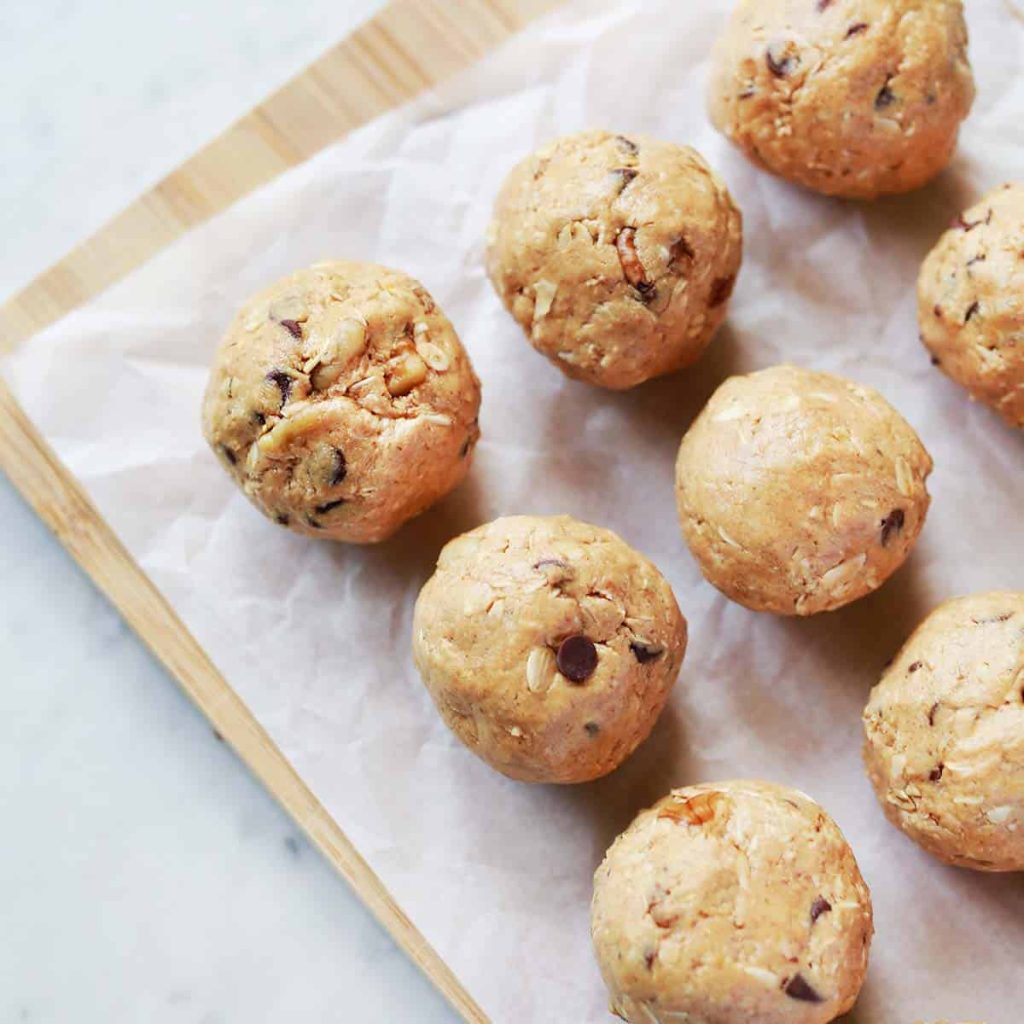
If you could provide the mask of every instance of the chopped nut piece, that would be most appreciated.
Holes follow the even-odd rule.
[[[407,394],[425,380],[427,371],[427,366],[421,357],[415,353],[407,353],[389,362],[386,380],[387,391],[394,397],[400,397]]]

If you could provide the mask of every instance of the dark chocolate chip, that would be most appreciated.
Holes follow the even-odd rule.
[[[617,184],[618,194],[621,194],[632,182],[638,176],[639,172],[632,168],[623,167],[613,169],[611,173],[617,180]]]
[[[883,547],[886,547],[894,534],[899,534],[902,530],[905,524],[905,512],[901,509],[895,509],[881,521],[881,543]]]
[[[884,84],[877,94],[874,103],[875,109],[880,110],[884,109],[891,105],[896,101],[896,97],[889,85],[892,76],[887,76]]]
[[[285,513],[278,513],[274,518],[276,523],[280,525],[285,526],[289,525],[290,521],[290,516]]]
[[[937,367],[941,365],[941,360],[939,356],[932,355],[930,360],[932,365]]]
[[[929,772],[929,780],[932,782],[937,782],[941,780],[944,770],[944,764],[940,763]]]
[[[980,305],[978,301],[974,301],[965,313],[964,322],[965,325],[977,314],[980,309]]]
[[[644,664],[654,660],[661,656],[664,652],[664,648],[659,645],[635,640],[630,642],[630,649],[639,663]]]
[[[592,641],[584,635],[578,634],[567,637],[561,642],[557,651],[556,661],[559,671],[569,680],[576,683],[582,683],[591,676],[597,666],[598,659],[596,647]]]
[[[709,300],[709,304],[711,308],[715,308],[721,305],[731,297],[735,284],[736,276],[727,276],[729,277],[715,279],[712,285]]]
[[[636,155],[639,151],[638,146],[633,141],[626,137],[619,134],[616,138],[616,142],[630,155]]]
[[[281,326],[288,330],[288,331],[297,341],[302,339],[302,330],[300,325],[297,321],[288,319],[280,321]]]
[[[595,722],[588,722],[583,726],[588,735],[592,737],[596,736],[600,731],[600,726]]]
[[[812,926],[816,922],[819,917],[826,913],[830,912],[832,908],[831,904],[824,898],[820,896],[813,901],[810,910],[810,918]]]
[[[863,22],[857,22],[850,25],[844,38],[849,39],[858,35],[866,31],[869,27],[867,23]]]
[[[935,304],[933,308],[933,313],[937,319],[943,319],[943,315],[941,307],[939,304]]]
[[[672,246],[670,252],[671,262],[674,263],[684,260],[694,260],[696,255],[686,238],[681,236]]]
[[[323,527],[321,523],[312,516],[307,515],[306,520],[307,524],[311,527],[315,529],[322,529]]]
[[[276,368],[268,373],[266,377],[267,381],[276,385],[279,389],[281,393],[281,403],[282,407],[287,403],[294,383],[294,378],[284,371]]]
[[[347,462],[344,453],[339,449],[335,448],[333,452],[332,470],[329,482],[329,486],[333,487],[343,482],[347,475]]]
[[[235,466],[238,460],[236,454],[227,446],[222,443],[219,447],[221,452],[230,465]]]
[[[908,669],[908,674],[912,674],[916,672],[923,666],[923,662],[919,660],[912,662]]]
[[[795,974],[785,985],[784,990],[786,995],[793,999],[811,1003],[820,1003],[824,1001],[822,996],[799,974]]]
[[[266,421],[266,417],[263,413],[258,411],[253,411],[253,419],[255,423],[259,426],[265,425]]]
[[[935,702],[930,708],[928,714],[928,718],[929,726],[934,726],[936,714],[939,707],[939,702]]]
[[[337,499],[315,507],[315,512],[319,515],[325,515],[345,504],[345,499]]]
[[[770,71],[775,77],[782,78],[787,76],[799,65],[799,56],[793,51],[791,43],[771,44],[766,51],[766,63]]]

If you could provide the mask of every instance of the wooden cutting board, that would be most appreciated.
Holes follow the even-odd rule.
[[[0,307],[0,355],[30,341],[33,335],[113,284],[195,226],[369,120],[405,102],[480,58],[538,15],[556,6],[561,0],[393,0],[381,13],[358,29]],[[302,781],[127,551],[0,381],[0,467],[67,549],[199,707],[212,724],[335,867],[379,921],[467,1022],[487,1022],[486,1016],[444,962],[403,913],[360,854]]]

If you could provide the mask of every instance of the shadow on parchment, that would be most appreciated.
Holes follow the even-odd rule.
[[[798,639],[805,649],[812,652],[822,667],[842,666],[837,675],[843,678],[853,676],[864,681],[865,692],[877,683],[884,668],[896,655],[909,636],[938,602],[931,599],[924,588],[915,558],[912,553],[906,563],[875,592],[838,610],[805,618],[777,618],[777,629]],[[823,672],[820,678],[829,678],[829,673]]]
[[[686,738],[681,712],[669,701],[649,737],[621,767],[602,779],[574,786],[546,787],[546,795],[560,817],[583,818],[589,822],[593,835],[591,872],[596,869],[609,845],[630,823],[640,811],[653,805],[672,789],[698,781],[688,762]],[[684,759],[683,768],[678,768],[681,751]]]

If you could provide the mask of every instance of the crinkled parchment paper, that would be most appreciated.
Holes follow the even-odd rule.
[[[614,835],[673,784],[758,775],[802,787],[834,813],[853,845],[874,893],[878,933],[856,1021],[885,1024],[942,1018],[1020,1024],[1024,997],[1024,877],[985,877],[939,866],[885,822],[861,770],[859,716],[870,686],[910,629],[943,597],[981,588],[1024,588],[1024,440],[933,370],[917,338],[913,289],[918,264],[952,214],[988,187],[1024,174],[1024,30],[1002,0],[968,0],[979,97],[953,168],[919,194],[869,205],[845,204],[798,191],[753,169],[710,129],[702,101],[708,50],[726,15],[727,0],[587,0],[563,8],[436,94],[373,124],[186,237],[114,289],[22,348],[4,367],[19,400],[138,560],[304,778],[496,1022],[588,1022],[608,1019],[587,933],[591,874]],[[269,524],[237,493],[200,438],[199,404],[211,351],[236,307],[249,293],[295,267],[336,255],[393,264],[422,279],[455,322],[484,382],[483,439],[470,479],[454,496],[378,548],[358,549],[301,539]],[[412,603],[442,544],[454,534],[502,513],[572,513],[617,530],[668,574],[691,627],[691,645],[675,695],[649,742],[612,778],[577,788],[537,788],[506,781],[462,749],[443,728],[416,676],[409,648]],[[482,270],[482,240],[493,194],[511,162],[555,134],[592,126],[647,132],[697,146],[724,175],[746,216],[745,263],[726,327],[694,370],[618,396],[570,382],[531,350],[494,296]],[[677,530],[672,492],[673,457],[685,427],[723,377],[783,361],[839,372],[879,388],[915,424],[935,458],[932,513],[911,562],[876,595],[835,614],[793,622],[747,612],[704,584]]]

